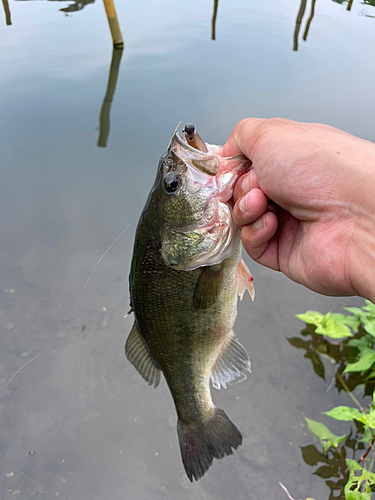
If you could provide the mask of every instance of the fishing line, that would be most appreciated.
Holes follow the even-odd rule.
[[[48,350],[51,346],[41,352],[25,363],[15,372],[9,380],[5,387],[7,387],[14,378],[23,368],[36,359]]]
[[[96,269],[102,260],[111,249],[114,245],[124,233],[130,226],[133,222],[136,217],[137,214],[135,214],[127,225],[122,231],[116,238],[104,253],[100,258],[92,270],[87,280],[83,289],[82,295],[83,295],[87,287],[90,280]]]
[[[136,214],[135,214],[130,221],[108,248],[100,258],[92,270],[87,280],[83,290],[82,295],[83,295],[93,274],[98,266],[102,260],[111,249],[114,245],[135,220]],[[23,364],[11,377],[8,381],[5,387],[9,387],[8,386],[20,371],[33,361],[43,354],[53,346],[51,345]]]

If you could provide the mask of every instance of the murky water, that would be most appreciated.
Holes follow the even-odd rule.
[[[245,382],[214,394],[215,403],[223,408],[244,434],[244,444],[233,456],[217,462],[199,483],[190,484],[183,471],[175,425],[175,412],[166,383],[152,391],[124,357],[124,344],[133,319],[123,317],[128,309],[128,274],[136,221],[154,178],[157,163],[177,122],[193,121],[206,141],[223,144],[237,121],[246,116],[277,116],[328,123],[370,140],[375,140],[375,110],[373,49],[375,41],[375,7],[354,2],[349,13],[345,4],[324,0],[317,3],[306,41],[302,40],[312,5],[296,0],[219,2],[215,29],[216,40],[211,40],[213,2],[117,2],[117,9],[126,44],[122,58],[108,126],[109,104],[105,104],[99,131],[99,118],[106,91],[113,51],[102,2],[82,3],[14,1],[3,0],[4,15],[0,29],[1,153],[0,214],[0,398],[0,498],[75,500],[233,499],[286,498],[277,481],[286,485],[295,498],[329,498],[329,489],[302,459],[300,447],[317,441],[306,429],[303,416],[322,420],[320,413],[336,404],[351,404],[333,388],[327,392],[334,371],[327,365],[326,382],[315,375],[308,360],[286,340],[298,334],[303,325],[293,314],[310,309],[339,311],[343,305],[362,304],[359,298],[334,299],[315,295],[274,272],[251,263],[257,293],[256,302],[250,305],[247,297],[240,305],[235,330],[252,358],[253,373]],[[127,225],[128,229],[101,262],[83,292],[89,274],[102,254]],[[106,100],[110,102],[115,84],[115,61]],[[299,34],[294,30],[298,13],[302,22]]]

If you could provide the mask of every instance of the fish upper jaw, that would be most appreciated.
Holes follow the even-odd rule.
[[[223,158],[220,159],[220,169],[218,174],[216,176],[219,196],[219,201],[227,204],[232,197],[235,184],[240,176],[249,171],[252,163],[245,156],[235,156],[237,157]]]

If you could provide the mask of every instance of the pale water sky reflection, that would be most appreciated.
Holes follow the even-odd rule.
[[[213,395],[244,434],[244,445],[231,457],[217,462],[198,484],[190,484],[183,472],[175,426],[175,411],[165,382],[156,391],[149,388],[124,358],[124,344],[133,319],[123,317],[128,309],[128,274],[136,221],[152,184],[158,162],[178,121],[192,121],[206,142],[224,143],[236,122],[247,116],[278,116],[333,125],[375,142],[375,110],[373,48],[375,44],[374,19],[360,14],[365,7],[369,15],[374,8],[354,1],[351,12],[343,5],[327,0],[317,2],[307,41],[301,40],[310,7],[309,3],[301,26],[298,51],[293,51],[293,36],[300,0],[218,2],[215,42],[210,39],[213,2],[149,1],[146,7],[138,2],[116,2],[125,43],[111,110],[111,127],[106,148],[97,147],[100,111],[106,91],[112,55],[111,40],[102,2],[97,1],[68,16],[59,10],[70,3],[10,0],[12,26],[5,26],[5,15],[0,26],[0,124],[1,128],[0,193],[0,498],[75,500],[231,499],[286,498],[277,481],[284,483],[295,498],[328,499],[329,490],[304,462],[299,448],[314,442],[304,423],[304,417],[320,420],[320,413],[337,404],[350,404],[328,388],[329,382],[315,376],[308,361],[286,339],[298,335],[302,325],[293,315],[308,309],[340,311],[342,306],[362,304],[360,298],[326,298],[310,292],[271,271],[250,263],[255,279],[256,303],[241,302],[235,330],[251,356],[253,372],[245,382]],[[83,289],[92,267],[128,223],[129,228],[99,265],[83,295]],[[43,351],[7,384],[23,364]]]

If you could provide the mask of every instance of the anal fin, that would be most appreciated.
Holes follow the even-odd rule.
[[[246,290],[248,291],[252,301],[254,301],[255,296],[255,292],[253,282],[253,277],[249,269],[243,259],[241,259],[238,265],[237,276],[237,292],[241,301]]]
[[[155,389],[159,385],[161,377],[161,371],[155,364],[148,351],[135,323],[134,323],[125,345],[125,353],[128,359],[133,365],[144,379],[148,382],[148,385],[153,385]]]
[[[241,381],[247,378],[247,373],[251,373],[251,365],[249,357],[245,349],[237,339],[233,331],[229,335],[227,340],[224,345],[222,350],[218,356],[212,371],[211,378],[213,386],[217,389],[226,388],[228,384],[233,384]]]

